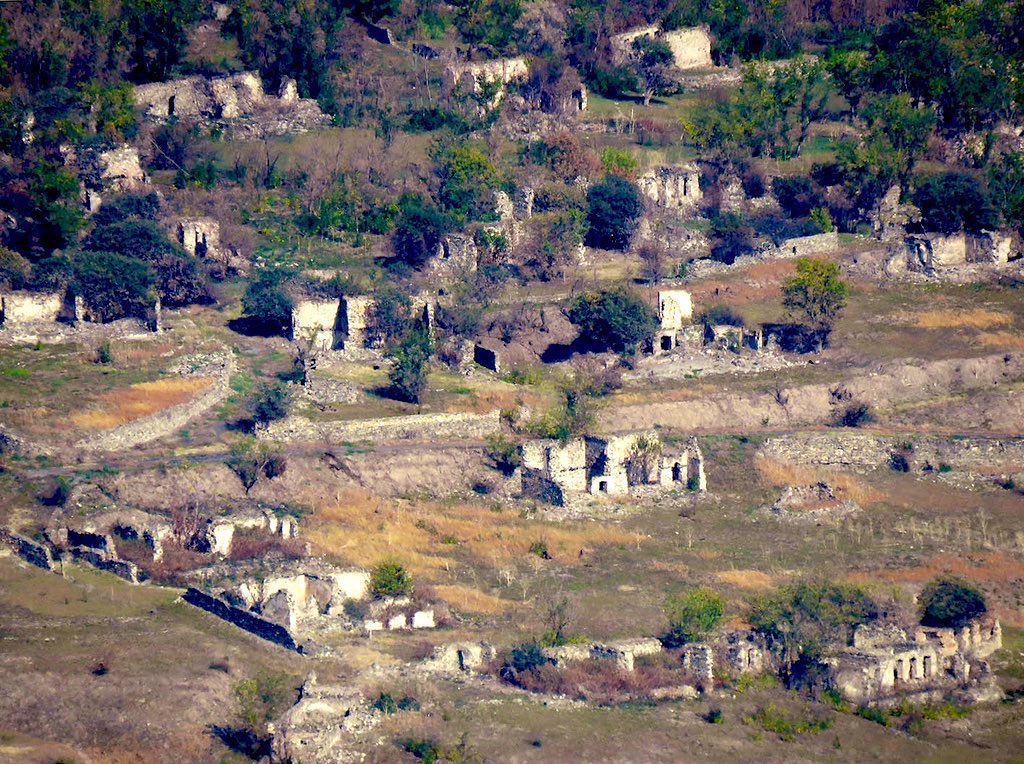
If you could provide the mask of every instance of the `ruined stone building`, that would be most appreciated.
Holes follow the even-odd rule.
[[[523,494],[563,507],[571,494],[614,495],[627,494],[631,488],[648,485],[667,487],[681,486],[698,491],[705,491],[707,487],[702,454],[695,438],[691,438],[683,449],[666,449],[656,432],[642,432],[611,436],[578,438],[563,442],[552,440],[535,440],[522,444],[521,482]]]
[[[706,69],[713,67],[711,52],[712,42],[708,28],[701,26],[668,31],[663,31],[659,25],[649,25],[614,35],[611,39],[614,60],[620,64],[628,60],[632,52],[633,43],[638,39],[649,37],[665,42],[671,51],[675,68],[682,70]]]
[[[445,87],[451,90],[459,88],[468,93],[480,93],[485,85],[497,84],[497,90],[489,102],[481,106],[481,111],[495,108],[504,98],[507,92],[507,86],[512,82],[526,79],[529,75],[529,64],[524,57],[517,57],[478,62],[455,62],[446,66],[444,74]]]
[[[907,270],[931,274],[937,270],[971,264],[1006,264],[1014,255],[1012,237],[1009,233],[993,232],[984,232],[977,234],[961,233],[956,234],[926,233],[909,236],[904,240],[904,252],[896,254],[890,266],[897,270]]]
[[[892,625],[861,625],[855,631],[852,645],[828,660],[833,686],[850,702],[886,705],[908,696],[924,700],[940,699],[949,690],[967,690],[980,699],[987,699],[992,693],[990,669],[985,659],[1002,646],[1001,628],[997,618],[987,614],[958,629],[919,626],[911,631]]]
[[[290,132],[303,132],[329,124],[329,118],[323,113],[315,100],[299,98],[295,81],[289,78],[282,79],[277,97],[266,95],[259,75],[253,71],[210,78],[195,76],[169,81],[138,86],[135,90],[136,105],[147,118],[159,121],[177,119],[219,124],[239,128],[237,137],[243,137],[250,132],[255,136],[284,134]]]
[[[33,333],[46,332],[62,324],[69,328],[81,323],[102,323],[89,304],[88,295],[76,295],[69,289],[43,292],[13,290],[0,293],[0,326],[16,335],[29,335]],[[161,332],[161,306],[158,298],[143,314],[133,317],[140,320],[149,331]]]
[[[658,316],[660,325],[654,348],[655,352],[667,352],[676,348],[680,343],[680,338],[683,331],[690,323],[693,317],[693,308],[691,294],[685,289],[661,289],[658,294]]]
[[[700,175],[696,167],[691,165],[681,165],[679,166],[660,166],[647,171],[637,179],[637,184],[643,194],[657,207],[672,210],[694,210],[704,197],[700,188]]]
[[[375,300],[369,296],[346,296],[341,298],[325,299],[308,299],[296,301],[292,314],[291,336],[293,340],[309,341],[316,350],[329,351],[334,350],[355,351],[373,348],[369,332],[369,325]],[[435,304],[423,294],[410,297],[414,315],[424,321],[429,328],[433,328]]]
[[[181,218],[177,224],[177,233],[178,241],[187,252],[201,259],[216,260],[220,252],[220,226],[218,222],[210,218]]]

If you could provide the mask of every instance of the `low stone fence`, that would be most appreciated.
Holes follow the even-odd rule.
[[[795,463],[867,471],[889,466],[894,453],[906,451],[909,459],[922,466],[928,464],[937,471],[943,463],[958,470],[969,470],[1016,466],[1018,470],[1024,469],[1024,439],[972,438],[953,439],[934,436],[883,437],[869,433],[837,432],[796,433],[770,438],[760,450],[765,456]]]
[[[272,423],[259,431],[258,438],[285,441],[308,441],[325,440],[333,442],[346,441],[413,440],[421,439],[436,440],[481,439],[498,432],[501,426],[500,412],[495,410],[484,414],[462,413],[441,413],[334,422],[318,422],[299,416],[294,416]]]
[[[183,597],[184,601],[261,638],[297,652],[302,652],[301,646],[297,644],[287,629],[280,625],[266,620],[251,612],[231,605],[216,597],[207,594],[190,586]]]
[[[201,415],[225,399],[230,392],[230,379],[235,369],[234,357],[231,353],[219,354],[204,364],[204,368],[214,367],[215,381],[200,395],[189,401],[78,441],[73,448],[89,451],[121,451],[171,435],[193,419]],[[193,375],[186,370],[181,373],[186,376]]]
[[[46,570],[54,571],[55,563],[54,558],[49,547],[35,542],[25,537],[14,533],[6,528],[0,528],[0,542],[7,544],[20,557],[30,563]]]

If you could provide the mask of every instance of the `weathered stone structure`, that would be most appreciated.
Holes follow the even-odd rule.
[[[680,166],[660,166],[647,171],[637,179],[637,184],[641,191],[657,207],[674,210],[694,210],[704,197],[699,185],[700,176],[696,167],[689,164]]]
[[[644,656],[655,655],[663,651],[663,647],[660,641],[654,638],[639,638],[606,643],[575,644],[542,649],[543,654],[558,666],[568,663],[589,660],[612,660],[623,670],[630,672],[635,671],[635,658]]]
[[[648,25],[614,35],[611,39],[614,60],[621,64],[628,60],[632,52],[633,43],[637,40],[646,37],[654,38],[664,42],[672,52],[675,67],[681,70],[708,69],[714,67],[711,55],[711,39],[708,28],[701,26],[668,31],[663,31],[659,25]]]
[[[498,84],[497,91],[487,104],[481,105],[481,110],[492,109],[499,105],[506,95],[508,85],[514,81],[526,79],[529,75],[529,64],[525,58],[519,57],[480,62],[455,62],[446,66],[444,76],[445,86],[450,89],[460,88],[469,93],[480,93],[485,85]]]
[[[923,700],[939,699],[949,690],[968,690],[976,699],[991,699],[1002,695],[992,684],[990,669],[984,659],[1002,646],[1000,623],[993,616],[984,616],[958,629],[919,627],[911,631],[889,624],[859,626],[854,633],[853,644],[827,660],[833,686],[850,702],[886,706],[907,697]]]
[[[669,487],[681,484],[693,490],[705,491],[707,487],[702,453],[693,437],[684,449],[666,452],[660,439],[654,431],[612,436],[577,438],[563,443],[555,440],[530,441],[522,445],[521,488],[524,494],[558,506],[565,506],[569,494],[621,495],[629,492],[632,487],[646,485]]]
[[[784,240],[776,247],[769,250],[764,254],[769,257],[784,258],[790,258],[833,253],[839,251],[839,240],[837,231],[792,238]]]
[[[329,124],[329,118],[323,113],[315,100],[298,98],[295,82],[287,78],[282,81],[278,97],[268,96],[258,74],[254,72],[244,72],[239,74],[210,78],[196,76],[170,81],[138,86],[135,90],[136,104],[147,118],[162,121],[172,118],[214,124],[234,128],[237,137],[276,135],[292,132],[303,132]]]
[[[347,351],[359,351],[373,348],[368,331],[375,302],[372,296],[354,295],[328,299],[316,299],[312,298],[296,301],[292,314],[291,329],[291,339],[309,341],[316,351],[342,350]],[[426,322],[429,330],[433,328],[435,304],[427,295],[420,294],[410,297],[414,315]]]
[[[279,719],[267,727],[273,736],[271,758],[273,762],[302,762],[306,764],[340,764],[362,761],[364,755],[351,748],[355,736],[372,728],[379,722],[382,714],[373,711],[360,691],[349,684],[320,684],[315,673],[311,673],[302,687],[298,702]]]
[[[488,664],[496,658],[497,653],[494,647],[485,641],[479,642],[465,642],[451,643],[435,647],[432,656],[420,664],[422,668],[432,672],[456,674],[470,674],[486,668]]]
[[[220,252],[220,226],[218,222],[209,218],[181,218],[177,224],[177,233],[178,241],[187,252],[201,259],[216,260]]]
[[[95,150],[84,152],[82,174],[88,193],[95,195],[99,192],[107,192],[122,193],[135,191],[149,182],[140,164],[140,158],[136,149],[124,144],[110,149],[99,151]],[[98,198],[88,202],[89,212],[95,212],[100,205]]]
[[[466,413],[443,413],[412,415],[350,421],[314,421],[294,415],[272,423],[257,432],[258,438],[282,441],[316,441],[325,440],[329,442],[423,439],[431,440],[482,439],[501,430],[500,410],[495,410],[484,414]]]
[[[658,316],[660,323],[659,331],[655,341],[654,352],[667,352],[673,350],[679,345],[681,333],[693,318],[693,305],[690,293],[683,289],[674,288],[658,290]]]
[[[287,515],[279,516],[269,510],[238,513],[225,517],[210,519],[203,534],[203,546],[214,554],[225,557],[230,555],[236,531],[258,531],[287,540],[298,536],[298,524],[294,518]]]
[[[261,638],[295,651],[302,652],[301,647],[285,627],[250,611],[235,606],[219,598],[201,591],[193,587],[189,587],[182,599],[186,602]]]
[[[0,294],[0,326],[11,328],[17,325],[41,322],[51,323],[60,320],[68,315],[67,296],[62,292],[41,292],[13,291]]]
[[[904,242],[905,250],[906,269],[929,274],[941,269],[971,264],[1006,264],[1010,259],[1012,254],[1012,238],[1010,234],[998,232],[985,232],[975,235],[961,233],[954,234],[926,233],[907,237]]]

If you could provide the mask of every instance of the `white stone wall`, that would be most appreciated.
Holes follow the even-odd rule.
[[[711,39],[708,29],[701,27],[691,27],[663,33],[662,37],[672,51],[675,65],[679,69],[685,70],[711,68],[713,64],[711,56]]]
[[[693,314],[693,307],[691,295],[687,290],[679,289],[663,289],[658,292],[659,315],[662,331],[677,331],[692,320]]]
[[[58,320],[64,305],[64,298],[61,292],[47,292],[43,293],[22,291],[14,291],[0,295],[0,313],[3,319],[3,324],[10,326],[20,323],[41,322],[53,322]]]
[[[802,257],[817,254],[823,254],[837,252],[839,248],[838,232],[832,232],[788,239],[782,242],[771,254],[776,257],[785,258]]]
[[[699,183],[700,175],[695,167],[687,166],[662,166],[651,169],[637,179],[637,184],[643,194],[657,206],[666,209],[682,210],[695,208],[703,198]]]

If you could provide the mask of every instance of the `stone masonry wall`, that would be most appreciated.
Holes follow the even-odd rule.
[[[19,557],[32,564],[47,570],[54,570],[54,560],[50,549],[46,546],[14,533],[7,528],[0,528],[0,542],[7,544]]]
[[[481,439],[499,431],[501,425],[500,412],[496,410],[485,414],[457,413],[426,414],[374,419],[333,422],[316,422],[300,416],[292,416],[269,425],[258,433],[258,437],[271,440],[300,441],[328,440],[334,442],[341,441],[423,439],[443,440],[462,439]]]
[[[191,420],[201,415],[222,401],[230,392],[230,380],[235,368],[233,355],[226,353],[222,355],[223,364],[214,382],[200,395],[189,401],[78,441],[74,448],[90,451],[120,451],[173,434]]]
[[[183,596],[183,600],[265,640],[278,644],[288,649],[301,652],[301,648],[295,641],[291,634],[283,626],[266,620],[248,611],[232,606],[216,597],[204,593],[190,586]]]

